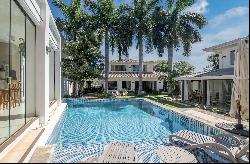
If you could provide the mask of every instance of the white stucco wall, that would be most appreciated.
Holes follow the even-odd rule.
[[[231,68],[235,66],[233,65],[231,65],[230,62],[230,51],[236,50],[235,51],[235,55],[238,47],[239,46],[231,46],[233,47],[228,47],[224,49],[219,52],[219,67],[220,69],[225,68]],[[223,57],[224,56],[226,57]]]

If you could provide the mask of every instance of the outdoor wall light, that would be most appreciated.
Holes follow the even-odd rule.
[[[46,46],[46,53],[50,53],[51,52],[51,48],[48,46]]]

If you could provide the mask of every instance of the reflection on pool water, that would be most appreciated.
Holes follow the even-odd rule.
[[[132,143],[136,146],[139,162],[159,162],[159,157],[155,154],[155,150],[165,145],[169,145],[168,136],[180,130],[188,129],[206,135],[222,133],[218,130],[210,127],[202,123],[187,117],[165,109],[143,100],[137,99],[138,100],[120,99],[105,100],[97,101],[98,100],[81,101],[77,99],[68,99],[64,100],[68,103],[68,109],[65,110],[56,126],[47,143],[48,144],[57,144],[54,155],[53,162],[76,162],[92,156],[99,156],[102,152],[106,144],[112,141],[118,141]],[[214,155],[209,155],[213,158],[209,158],[204,151],[200,150],[196,152],[203,162],[216,162]]]

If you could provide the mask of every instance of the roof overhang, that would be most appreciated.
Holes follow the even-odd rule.
[[[203,49],[203,51],[208,52],[214,52],[219,51],[227,47],[231,47],[236,46],[238,45],[240,40],[243,39],[244,39],[248,40],[249,38],[249,36],[246,36],[246,37],[235,39],[231,41],[230,41],[220,44],[213,46]]]
[[[232,80],[234,79],[234,75],[226,75],[222,76],[209,76],[195,77],[181,77],[173,78],[178,81],[187,80],[198,80],[196,81],[205,80],[229,80],[233,79]]]

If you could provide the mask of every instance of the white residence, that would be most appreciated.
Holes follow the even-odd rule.
[[[0,153],[14,140],[10,138],[16,137],[21,134],[33,120],[39,121],[40,124],[45,124],[49,119],[50,113],[61,104],[61,71],[60,67],[61,57],[61,38],[50,9],[47,0],[0,0]]]
[[[135,60],[123,59],[125,60],[114,60],[110,61],[109,76],[108,90],[111,91],[121,91],[125,89],[128,91],[138,91],[139,87],[139,62]],[[159,80],[160,74],[156,72],[154,72],[154,66],[159,62],[150,61],[146,61],[144,62],[143,63],[143,72],[142,77],[143,83],[142,90],[146,92],[159,91],[163,89],[163,81]]]
[[[109,76],[108,91],[110,92],[119,91],[123,91],[124,89],[130,92],[137,92],[139,88],[139,62],[135,60],[129,59],[124,59],[122,60],[111,60],[109,64]],[[154,61],[146,61],[144,62],[143,63],[143,69],[142,78],[143,84],[142,89],[146,92],[159,91],[163,90],[163,81],[158,79],[162,74],[154,71],[154,66],[160,62]],[[94,79],[95,80],[87,81],[85,83],[85,88],[94,87],[100,87],[104,88],[104,79]],[[65,91],[72,87],[65,85],[66,89],[64,89]],[[102,76],[104,78],[104,72]]]
[[[207,72],[199,73],[192,75],[175,78],[180,81],[181,95],[183,101],[197,102],[206,106],[217,106],[224,107],[228,113],[230,109],[231,97],[233,84],[234,72],[234,64],[236,52],[238,49],[240,39],[244,39],[245,38],[240,38],[234,40],[217,45],[203,49],[208,54],[218,54],[219,58],[219,69],[214,70]],[[247,38],[249,37],[244,37]]]

